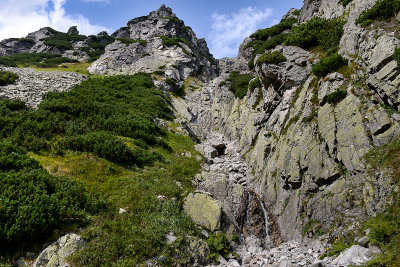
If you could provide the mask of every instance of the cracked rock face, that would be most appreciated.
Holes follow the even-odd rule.
[[[163,5],[157,10],[152,12],[147,16],[134,19],[128,22],[127,27],[122,28],[113,34],[117,39],[114,43],[107,46],[104,54],[88,68],[91,73],[112,75],[119,74],[131,74],[143,71],[148,72],[153,72],[162,68],[167,78],[172,78],[178,81],[182,81],[188,78],[189,76],[200,77],[205,80],[214,78],[218,72],[218,68],[215,60],[209,51],[206,43],[204,39],[197,39],[195,33],[173,14],[171,10]],[[142,43],[134,43],[126,45],[119,41],[118,38],[128,38],[134,40],[142,40]],[[163,39],[165,35],[168,38],[182,38],[174,44],[164,44]]]

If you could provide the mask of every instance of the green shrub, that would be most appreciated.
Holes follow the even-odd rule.
[[[249,83],[249,89],[252,93],[253,92],[255,88],[262,88],[262,84],[260,79],[258,78],[254,79]]]
[[[219,83],[219,87],[221,87],[227,84],[227,82],[226,81],[222,81]]]
[[[261,65],[265,63],[270,64],[278,64],[282,62],[286,61],[286,57],[282,55],[283,54],[279,51],[276,51],[272,52],[268,52],[263,54],[258,58],[256,63],[257,65]]]
[[[318,77],[323,77],[327,75],[328,73],[336,71],[341,67],[347,65],[348,61],[340,55],[338,54],[334,54],[325,59],[322,60],[313,66],[312,70],[314,74]]]
[[[82,47],[81,50],[87,53],[90,58],[90,59],[87,61],[92,62],[96,60],[103,54],[104,54],[105,48],[108,44],[113,43],[115,39],[113,37],[105,36],[100,36],[102,37],[92,35],[88,37],[90,38],[89,47]]]
[[[87,37],[83,35],[71,35],[69,34],[56,31],[54,29],[48,28],[48,30],[54,35],[43,39],[44,44],[62,50],[69,50],[73,49],[72,43],[75,42],[80,41],[84,41]]]
[[[60,55],[48,53],[18,53],[7,56],[0,57],[0,65],[3,65],[13,67],[17,67],[19,64],[25,67],[32,66],[49,67],[53,67],[57,66],[62,63],[68,63],[66,62],[73,63],[78,61],[73,59],[65,58]]]
[[[338,103],[342,101],[347,95],[347,91],[345,90],[340,89],[328,95],[326,99],[326,102],[333,105]]]
[[[385,20],[390,18],[397,14],[400,10],[400,0],[380,0],[371,8],[363,12],[356,21],[356,24],[358,24],[364,27],[367,26],[373,22],[373,20]]]
[[[18,75],[12,72],[6,71],[0,71],[0,86],[2,86],[12,84],[20,77]]]
[[[302,48],[306,49],[317,46],[321,46],[326,51],[334,47],[338,47],[341,38],[343,34],[343,28],[345,21],[338,19],[327,20],[319,17],[315,17],[305,23],[292,29],[292,33],[286,38],[285,44],[288,45],[298,46]]]
[[[233,92],[235,96],[235,97],[242,98],[247,94],[248,86],[250,81],[254,78],[252,75],[248,74],[241,74],[236,71],[232,71],[234,72],[231,72],[227,80],[228,81],[230,81],[230,85],[229,90]]]
[[[339,3],[345,7],[353,0],[339,0]]]
[[[31,151],[51,150],[55,146],[59,152],[68,149],[93,153],[108,160],[127,165],[144,165],[160,159],[158,155],[150,152],[146,147],[136,145],[134,149],[129,147],[116,136],[127,137],[149,145],[164,146],[164,142],[157,137],[165,135],[164,131],[153,123],[155,116],[170,120],[170,102],[161,92],[155,89],[150,74],[137,74],[133,76],[117,76],[87,80],[76,86],[71,91],[60,93],[53,92],[47,94],[37,110],[27,109],[17,101],[5,100],[0,101],[0,138],[7,138]]]
[[[288,30],[292,28],[293,24],[297,23],[298,20],[295,18],[290,18],[280,22],[280,23],[269,28],[258,30],[249,37],[256,39],[255,40],[265,41],[269,39],[270,37],[278,35],[282,33],[283,31]],[[248,44],[248,46],[252,46],[250,45]]]
[[[210,253],[209,257],[213,260],[214,263],[217,263],[219,255],[220,255],[225,258],[232,252],[232,249],[228,239],[224,233],[220,232],[216,233],[211,234],[207,240],[210,249]]]
[[[287,34],[281,34],[286,30],[290,30],[293,26],[293,24],[297,23],[297,18],[291,18],[280,22],[280,23],[269,28],[264,29],[256,31],[253,35],[252,33],[251,38],[255,39],[253,40],[246,45],[245,48],[249,48],[249,47],[253,48],[252,57],[249,63],[249,67],[252,68],[254,67],[254,60],[257,54],[261,54],[268,50],[272,49],[281,44],[286,40]]]
[[[30,158],[23,149],[10,143],[0,142],[0,248],[6,248],[7,245],[27,241],[48,232],[53,228],[59,226],[66,220],[75,221],[83,219],[83,215],[90,209],[90,203],[83,189],[76,184],[66,179],[52,176],[42,169],[37,161]]]
[[[400,48],[396,48],[394,53],[393,55],[393,59],[397,61],[398,65],[400,65]]]
[[[168,46],[173,46],[175,45],[181,48],[183,48],[182,49],[184,53],[189,55],[190,53],[180,44],[182,43],[186,45],[190,48],[191,48],[191,46],[190,42],[186,39],[179,37],[158,36],[157,36],[161,38],[163,45]]]
[[[139,43],[140,45],[145,46],[147,45],[147,41],[143,40],[136,40],[128,38],[117,38],[116,40],[120,41],[126,45],[128,46],[130,44],[135,43]]]

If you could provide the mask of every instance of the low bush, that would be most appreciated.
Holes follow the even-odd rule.
[[[114,162],[131,165],[135,164],[141,166],[160,159],[158,155],[151,152],[142,146],[135,145],[134,149],[130,148],[116,136],[127,137],[154,146],[165,145],[158,137],[166,133],[152,122],[155,117],[170,119],[170,102],[161,92],[155,89],[150,74],[137,74],[133,76],[116,76],[104,78],[94,78],[83,82],[70,91],[61,93],[48,93],[37,110],[31,110],[10,100],[0,100],[0,137],[7,138],[31,151],[55,150],[58,154],[67,149],[93,153]]]
[[[254,79],[249,83],[249,89],[252,93],[254,90],[254,89],[258,88],[262,88],[262,83],[260,79],[258,78]]]
[[[104,54],[105,48],[108,44],[113,43],[115,39],[113,37],[105,36],[98,36],[92,35],[88,37],[90,38],[89,47],[82,47],[81,50],[87,53],[89,57],[91,58],[87,61],[92,62],[96,60],[103,54]]]
[[[185,54],[191,54],[180,44],[182,43],[186,45],[190,48],[191,48],[191,46],[190,42],[186,39],[179,37],[157,36],[161,38],[163,45],[168,46],[173,46],[175,45],[181,48]]]
[[[32,238],[40,236],[55,227],[66,221],[73,221],[82,220],[84,213],[90,209],[90,202],[82,188],[76,184],[66,179],[53,176],[42,169],[37,161],[30,158],[23,149],[10,143],[4,142],[0,142],[0,247],[4,248],[8,245],[20,242],[28,241]]]
[[[347,66],[348,60],[344,58],[340,55],[338,54],[334,54],[325,59],[322,60],[313,66],[312,70],[314,74],[318,77],[323,77],[327,75],[328,73],[336,71],[343,66]]]
[[[232,249],[228,239],[224,233],[218,232],[219,233],[214,233],[210,235],[210,236],[207,240],[210,250],[210,254],[209,256],[213,261],[216,265],[218,263],[218,259],[219,255],[220,255],[225,258],[232,252]]]
[[[371,8],[363,12],[356,21],[356,24],[358,24],[364,27],[369,25],[370,24],[375,20],[385,20],[390,18],[397,14],[400,10],[400,0],[380,0]]]
[[[291,18],[281,22],[278,24],[266,29],[259,30],[254,33],[250,37],[254,39],[245,46],[245,48],[249,48],[249,47],[253,48],[252,57],[249,63],[249,67],[252,68],[254,67],[254,59],[257,54],[261,54],[268,50],[272,49],[281,44],[286,40],[287,34],[283,34],[283,32],[292,28],[295,23],[297,23],[297,18]]]
[[[83,35],[72,35],[65,33],[59,32],[51,28],[47,29],[54,35],[43,39],[44,44],[61,50],[68,50],[73,49],[72,43],[75,42],[80,41],[84,41],[87,37]]]
[[[338,46],[341,38],[343,34],[343,27],[346,22],[340,19],[335,19],[329,20],[317,17],[315,17],[305,23],[293,28],[292,33],[286,38],[285,44],[288,45],[298,46],[302,48],[307,49],[317,46],[321,46],[325,51]]]
[[[242,98],[247,94],[248,86],[250,81],[254,78],[252,75],[248,74],[241,74],[236,71],[232,71],[234,72],[231,72],[227,80],[228,81],[230,81],[230,85],[229,90],[233,92],[235,96],[235,97]]]
[[[256,63],[257,65],[261,65],[265,63],[270,64],[278,64],[282,62],[286,61],[286,57],[282,55],[283,54],[279,51],[276,51],[272,52],[268,52],[263,54],[258,58]]]
[[[339,3],[345,7],[353,0],[339,0]]]
[[[395,49],[395,51],[393,55],[393,59],[397,61],[398,65],[400,65],[400,48],[396,48],[398,49]]]
[[[332,93],[327,96],[326,101],[327,103],[335,105],[336,104],[342,101],[347,95],[347,91],[345,90],[340,89]]]
[[[13,84],[19,77],[18,75],[12,72],[6,71],[0,71],[0,86],[4,86],[6,85]]]
[[[48,53],[18,53],[7,56],[0,57],[0,65],[8,66],[13,67],[21,66],[26,67],[30,66],[47,67],[55,67],[63,63],[74,63],[79,61],[73,59],[65,58],[60,55]]]

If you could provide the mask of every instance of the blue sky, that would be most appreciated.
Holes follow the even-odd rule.
[[[130,19],[147,14],[165,4],[173,9],[174,13],[188,25],[192,27],[198,38],[206,38],[211,52],[218,58],[226,56],[236,56],[238,47],[245,37],[260,28],[268,27],[278,22],[283,15],[292,7],[298,8],[302,7],[302,0],[254,0],[250,1],[206,0],[201,1],[189,0],[147,0],[143,1],[133,0],[24,0],[22,5],[20,0],[0,0],[0,39],[25,36],[29,33],[45,26],[50,26],[61,31],[65,31],[72,25],[77,25],[82,34],[95,34],[105,29],[110,34],[121,27],[125,26]]]

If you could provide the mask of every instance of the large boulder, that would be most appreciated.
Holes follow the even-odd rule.
[[[43,251],[41,253],[34,263],[33,267],[63,267],[70,266],[68,262],[67,263],[67,258],[75,252],[85,246],[86,242],[79,236],[72,233],[73,234],[68,234],[60,238],[55,242],[48,247]]]
[[[204,227],[212,231],[216,230],[220,228],[221,215],[222,211],[222,205],[220,201],[214,200],[211,196],[204,194],[200,193],[194,194],[190,193],[185,201],[185,211],[192,219],[195,223]]]

